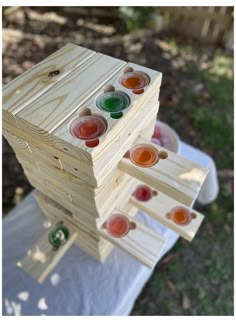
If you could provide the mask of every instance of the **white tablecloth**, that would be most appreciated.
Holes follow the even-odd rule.
[[[3,315],[127,315],[131,312],[134,302],[152,273],[153,272],[120,250],[115,247],[103,265],[87,255],[75,246],[72,246],[43,284],[39,284],[16,266],[16,262],[24,256],[26,252],[40,237],[44,229],[44,219],[31,193],[25,200],[12,211],[3,221]],[[210,168],[210,179],[206,180],[205,192],[201,198],[205,202],[211,201],[216,195],[218,185],[217,180],[214,176],[214,163],[208,156],[185,144],[181,145],[181,154]],[[136,219],[144,223],[162,235],[167,241],[162,256],[174,245],[178,238],[176,233],[141,212],[137,214]],[[216,185],[209,190],[209,182]]]

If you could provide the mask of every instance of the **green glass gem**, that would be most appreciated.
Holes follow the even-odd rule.
[[[69,238],[70,233],[68,228],[64,226],[59,226],[61,227],[57,227],[50,232],[49,235],[48,239],[50,244],[56,249],[60,247],[60,246],[65,244]]]
[[[117,112],[119,113],[112,113],[110,114],[111,118],[116,119],[118,119],[122,117],[123,115],[123,113],[121,112]]]
[[[101,95],[97,98],[96,103],[97,107],[102,110],[111,113],[111,117],[114,118],[119,118],[123,116],[123,115],[122,111],[127,108],[130,104],[130,100],[129,96],[125,93],[120,91],[115,91],[117,92],[111,92],[105,93]]]

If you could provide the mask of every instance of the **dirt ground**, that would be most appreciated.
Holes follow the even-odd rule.
[[[201,46],[193,40],[185,40],[172,34],[158,33],[149,29],[138,30],[131,33],[126,32],[120,20],[107,18],[87,17],[66,13],[60,9],[29,7],[20,9],[3,19],[3,85],[7,83],[67,43],[71,42],[121,59],[143,65],[161,71],[163,75],[160,97],[160,111],[157,117],[172,126],[178,133],[183,141],[201,149],[213,157],[217,165],[221,191],[217,201],[206,207],[197,206],[207,217],[195,240],[190,244],[181,239],[156,267],[152,277],[137,301],[132,314],[137,315],[233,315],[233,309],[233,152],[233,81],[232,70],[233,62],[232,53],[225,52],[222,48]],[[32,188],[28,182],[8,143],[3,138],[3,215],[7,215],[10,209],[19,203]]]

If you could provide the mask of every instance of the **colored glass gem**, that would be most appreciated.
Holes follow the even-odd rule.
[[[170,211],[170,219],[176,223],[176,224],[181,225],[186,225],[190,223],[191,219],[191,214],[189,210],[183,207],[179,206],[174,208]]]
[[[150,81],[150,80],[149,76],[145,73],[140,71],[132,71],[134,72],[129,72],[125,73],[120,77],[119,82],[125,87],[132,90],[134,94],[140,94],[144,92],[144,88],[149,85]]]
[[[143,185],[138,185],[133,193],[133,196],[138,200],[143,202],[147,201],[151,199],[153,194],[151,189],[147,186]]]
[[[70,233],[68,228],[64,226],[59,226],[61,227],[57,227],[50,232],[49,235],[49,243],[56,249],[60,247],[60,246],[65,244],[69,237]]]
[[[75,137],[79,139],[84,140],[86,141],[86,145],[90,147],[93,147],[99,144],[99,142],[98,137],[99,137],[106,132],[107,126],[106,120],[102,117],[98,115],[93,115],[89,116],[80,116],[75,118],[71,121],[69,129],[71,134]]]
[[[128,95],[123,92],[119,91],[114,91],[116,92],[110,92],[104,93],[97,98],[96,103],[97,107],[100,109],[104,111],[109,112],[112,118],[119,118],[123,116],[123,115],[122,111],[126,109],[130,104],[130,99]]]
[[[110,216],[106,222],[105,226],[108,232],[112,237],[116,237],[119,238],[124,236],[128,233],[130,229],[135,229],[136,226],[135,223],[130,223],[128,219],[124,215],[120,214],[115,214],[111,216]]]
[[[158,151],[154,146],[147,144],[140,144],[132,147],[130,151],[130,160],[136,165],[143,167],[150,167],[154,165],[158,162],[159,158],[158,155]]]

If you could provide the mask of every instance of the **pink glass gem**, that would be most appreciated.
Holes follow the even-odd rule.
[[[135,223],[131,222],[129,222],[128,218],[121,214],[114,214],[109,217],[105,224],[105,227],[110,235],[113,237],[115,237],[120,238],[124,236],[128,233],[130,229],[135,229]]]

